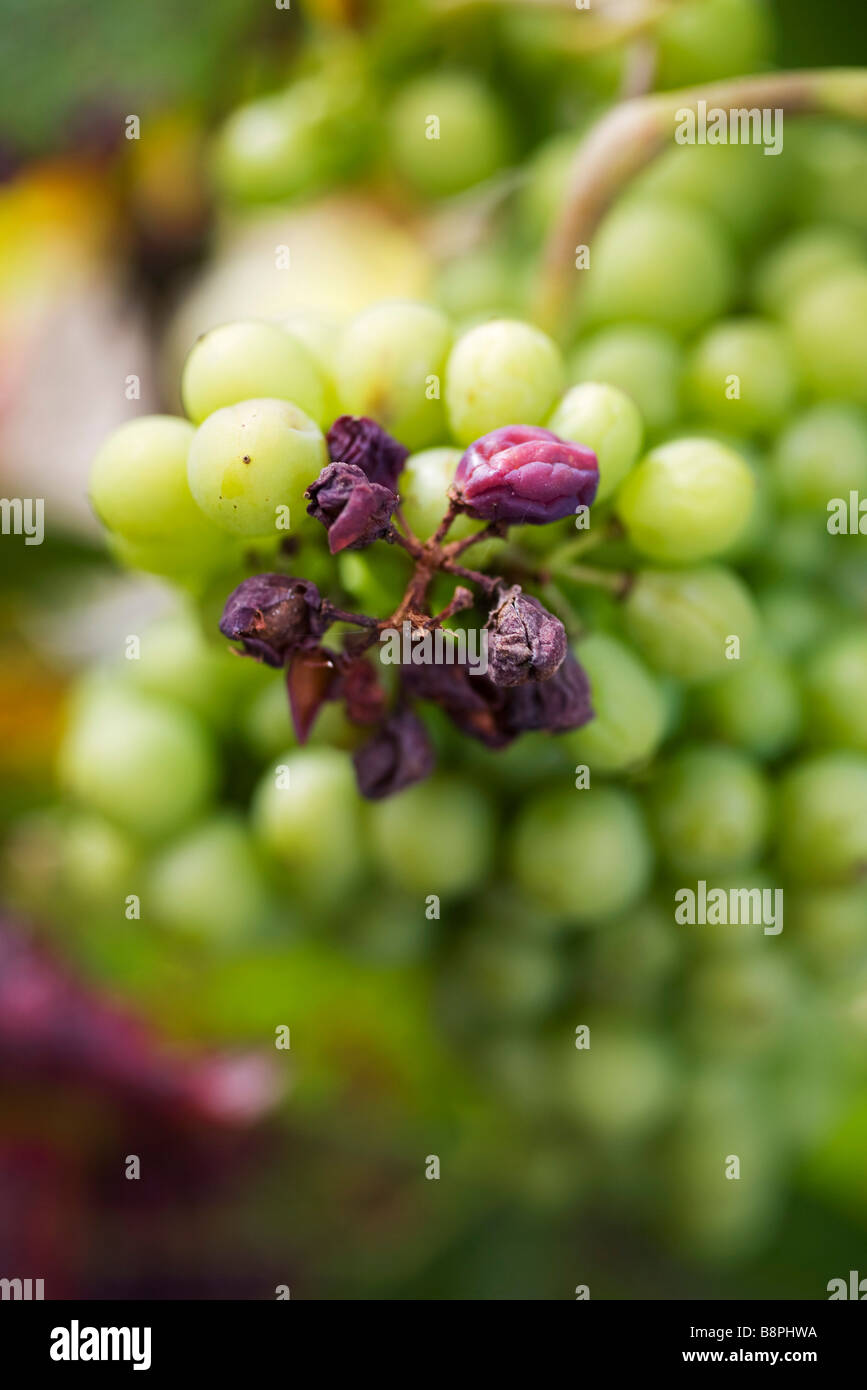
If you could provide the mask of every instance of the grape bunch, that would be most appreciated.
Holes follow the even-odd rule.
[[[526,1198],[562,1206],[649,1175],[628,1200],[663,1220],[667,1236],[721,1259],[749,1253],[773,1231],[796,1159],[822,1136],[863,1077],[863,993],[867,979],[867,757],[864,533],[834,534],[828,504],[867,493],[863,243],[853,229],[810,224],[757,251],[768,224],[727,226],[687,151],[614,209],[598,238],[576,339],[567,354],[532,322],[415,302],[383,302],[361,312],[326,343],[313,315],[216,327],[192,346],[181,382],[185,418],[134,418],[106,441],[94,463],[90,495],[118,562],[168,579],[180,597],[177,610],[141,635],[141,657],[89,672],[76,694],[59,764],[65,790],[60,877],[71,899],[99,913],[140,882],[143,912],[166,934],[198,944],[200,1025],[231,1033],[273,1013],[268,973],[299,1009],[337,957],[431,979],[436,1036],[500,1108],[503,1131],[523,1155],[513,1180]],[[412,632],[488,637],[489,671],[475,676],[452,662],[377,661],[377,647],[407,621]],[[781,924],[678,923],[674,895],[703,883],[726,894],[784,895]],[[378,1048],[397,1067],[406,1018],[402,976],[367,1019]],[[239,1004],[222,970],[262,950],[261,1000]],[[722,1155],[740,1155],[742,1182],[720,1182]],[[576,1067],[575,1030],[586,1025],[594,1043]],[[314,962],[293,986],[294,961],[308,948]],[[423,1005],[411,1026],[427,1037]]]

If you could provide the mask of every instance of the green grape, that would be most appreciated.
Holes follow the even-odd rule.
[[[175,540],[130,541],[112,532],[107,533],[106,544],[108,551],[121,567],[154,575],[171,582],[175,587],[197,597],[205,591],[216,576],[224,574],[239,557],[233,540],[209,522],[200,512],[208,532],[204,545],[198,546],[184,542],[179,546]]]
[[[209,803],[216,781],[214,750],[201,725],[185,710],[105,684],[78,701],[59,753],[60,780],[78,801],[131,833],[149,838],[170,837],[196,818]]]
[[[441,982],[442,1008],[452,1026],[480,1025],[487,1030],[493,1022],[523,1023],[537,1019],[551,1009],[561,978],[561,967],[555,952],[541,942],[511,937],[501,931],[476,929],[462,936],[459,947],[448,964]]]
[[[682,955],[680,929],[674,922],[669,905],[654,901],[646,901],[631,909],[622,917],[605,922],[604,928],[591,934],[586,962],[587,979],[594,998],[622,1007],[641,1009],[654,1003],[677,969]]]
[[[812,737],[820,742],[867,752],[867,631],[862,627],[834,635],[808,657],[805,675],[805,687],[809,729]]]
[[[572,387],[562,399],[549,420],[547,427],[560,437],[589,447],[596,453],[599,465],[599,483],[596,504],[610,498],[637,460],[643,437],[643,423],[634,402],[623,391],[607,384],[588,381]]]
[[[361,860],[360,823],[360,798],[356,790],[351,763],[344,753],[332,748],[308,747],[286,751],[263,775],[254,793],[251,812],[254,832],[261,846],[286,869],[293,889],[306,898],[331,904],[346,892],[359,872]]]
[[[717,565],[684,570],[646,570],[640,573],[625,599],[624,610],[628,631],[652,668],[689,683],[717,678],[730,669],[727,651],[736,651],[732,639],[738,638],[741,661],[752,656],[760,622],[751,594],[742,580],[732,571]]]
[[[673,872],[692,877],[705,878],[750,866],[759,858],[769,833],[771,813],[769,788],[758,767],[742,752],[721,747],[688,747],[671,758],[657,774],[650,792],[651,821],[663,856]]]
[[[436,295],[439,302],[452,319],[486,318],[522,311],[524,297],[520,266],[505,252],[486,247],[471,250],[450,260],[440,271],[436,286]]]
[[[788,910],[792,930],[807,961],[824,975],[847,976],[855,969],[867,965],[867,885],[859,884],[850,887],[836,888],[801,888],[790,895]]]
[[[131,686],[145,694],[157,696],[189,708],[198,717],[219,728],[231,722],[239,696],[253,684],[260,688],[266,678],[264,668],[239,661],[235,653],[220,641],[209,641],[191,612],[181,610],[148,625],[140,637],[139,658],[121,661],[118,672]]]
[[[64,827],[60,841],[62,882],[65,889],[75,901],[98,911],[113,911],[119,918],[122,914],[127,895],[140,890],[137,879],[138,858],[136,845],[126,832],[98,816],[81,813],[72,817]]]
[[[734,543],[750,518],[756,489],[753,472],[737,453],[710,439],[687,438],[656,446],[625,479],[617,494],[616,509],[634,547],[660,562],[689,563],[714,556]]]
[[[760,758],[774,758],[791,749],[800,737],[803,723],[802,705],[799,688],[792,667],[784,657],[770,650],[760,652],[745,666],[732,662],[734,669],[719,680],[702,687],[698,697],[700,710],[711,733],[720,739],[733,744]]]
[[[652,758],[664,736],[667,716],[666,701],[658,683],[631,649],[614,637],[597,631],[578,643],[577,654],[590,679],[594,718],[582,728],[563,737],[570,754],[579,763],[588,765],[593,773],[612,774],[640,765]]]
[[[262,398],[243,402],[216,411],[200,425],[190,447],[188,469],[190,488],[202,511],[219,526],[232,534],[264,538],[275,534],[286,506],[289,510],[289,525],[296,534],[306,514],[305,489],[314,481],[328,459],[324,438],[316,424],[293,403]]]
[[[209,943],[237,943],[255,936],[266,920],[268,905],[264,883],[244,821],[234,813],[225,813],[201,824],[169,847],[151,864],[143,904],[143,914],[147,919],[152,914],[163,927]]]
[[[565,920],[580,925],[624,911],[641,898],[650,878],[654,858],[638,803],[628,792],[607,786],[555,793],[547,791],[531,800],[519,815],[514,831],[510,863],[518,885],[545,909],[562,915]]]
[[[688,335],[726,311],[734,294],[735,272],[731,252],[722,229],[712,216],[701,209],[658,201],[630,199],[616,207],[604,221],[592,247],[590,268],[581,273],[588,277],[584,309],[587,322],[595,324],[623,320],[648,322],[678,335]]]
[[[827,514],[828,501],[833,498],[848,498],[850,490],[867,496],[867,418],[854,406],[830,402],[816,405],[795,419],[779,437],[772,458],[772,473],[777,496],[784,507],[791,510]]]
[[[238,728],[249,750],[261,761],[272,761],[288,748],[294,745],[295,738],[289,707],[285,676],[266,668],[258,668],[268,677],[264,686],[257,680],[254,684],[253,696],[241,714]],[[311,745],[351,749],[359,740],[359,730],[347,721],[342,705],[337,702],[328,702],[319,713],[309,739]]]
[[[762,587],[757,594],[763,628],[769,644],[784,657],[794,658],[813,647],[833,623],[833,615],[829,605],[813,589],[802,584],[787,581]]]
[[[815,119],[794,124],[791,133],[787,132],[787,146],[798,170],[797,209],[799,220],[844,225],[863,235],[867,230],[867,140],[861,124],[831,118],[824,120]]]
[[[721,429],[732,429],[747,435],[773,433],[790,412],[796,395],[796,379],[789,346],[781,330],[774,325],[757,318],[742,317],[715,324],[694,347],[688,361],[684,382],[687,403],[701,417]]]
[[[671,426],[678,416],[680,407],[680,380],[682,369],[682,350],[674,338],[664,330],[644,325],[624,324],[601,330],[581,341],[568,363],[568,376],[573,379],[607,383],[625,392],[635,403],[649,431],[657,433]]]
[[[323,427],[332,423],[339,413],[339,408],[334,378],[336,354],[340,331],[338,322],[327,315],[312,309],[298,308],[281,319],[281,327],[294,338],[302,343],[317,366],[324,388],[324,404]]]
[[[441,386],[452,330],[445,315],[435,307],[418,303],[397,301],[380,303],[362,312],[346,327],[338,345],[335,362],[335,381],[342,411],[373,418],[410,449],[420,449],[441,440],[445,433]]]
[[[643,1137],[666,1117],[675,1100],[677,1076],[673,1059],[661,1039],[604,1019],[590,1025],[590,1046],[582,1049],[573,1046],[564,1058],[560,1070],[560,1099],[564,1109],[604,1142]]]
[[[635,181],[631,189],[636,195],[700,206],[718,219],[738,243],[750,243],[766,233],[783,211],[792,180],[785,160],[766,156],[762,145],[713,144],[676,145],[663,152]]]
[[[190,568],[205,560],[212,562],[225,546],[225,540],[200,511],[191,494],[187,474],[187,459],[196,432],[187,421],[168,416],[145,416],[129,421],[117,428],[102,445],[93,462],[90,477],[91,504],[104,525],[130,547],[132,554],[153,552],[167,561],[172,552]]]
[[[825,277],[802,293],[790,307],[786,320],[803,384],[812,395],[867,405],[867,267],[853,267]]]
[[[774,492],[768,469],[763,458],[759,459],[752,456],[748,442],[739,441],[731,446],[742,457],[752,473],[754,486],[752,504],[743,526],[734,540],[719,553],[719,560],[732,566],[739,567],[761,557],[765,552],[777,521]]]
[[[425,196],[440,197],[459,192],[493,175],[509,159],[510,139],[506,112],[492,90],[473,75],[455,70],[421,74],[405,84],[395,97],[388,118],[389,153],[400,178]]]
[[[854,232],[835,226],[812,225],[793,232],[767,252],[756,268],[753,281],[753,296],[759,308],[768,315],[783,316],[789,304],[804,291],[826,275],[862,262],[864,249],[860,239]]]
[[[516,212],[526,238],[533,244],[538,244],[552,225],[562,206],[571,170],[581,139],[581,128],[587,124],[586,120],[578,122],[578,128],[550,136],[539,145],[525,165],[526,176],[516,192]]]
[[[446,370],[445,399],[451,432],[464,447],[486,433],[506,424],[538,425],[548,416],[562,388],[564,367],[558,348],[548,336],[533,326],[516,320],[498,319],[477,326],[459,338],[448,359]]]
[[[406,892],[418,895],[421,904],[430,895],[447,898],[463,895],[485,882],[493,849],[494,827],[490,803],[478,788],[455,777],[440,775],[414,786],[392,798],[372,805],[369,811],[370,842],[378,866],[387,879]]]
[[[383,901],[378,893],[374,901],[360,903],[358,909],[346,915],[339,928],[339,940],[341,948],[357,959],[380,966],[394,966],[426,961],[432,955],[439,926],[435,920],[427,918],[415,899],[391,895]]]
[[[197,425],[219,409],[253,399],[270,398],[292,402],[322,427],[330,423],[325,412],[326,386],[316,362],[304,343],[275,323],[249,321],[225,324],[202,335],[191,349],[183,368],[181,391],[185,412]]]
[[[653,31],[657,54],[656,87],[661,90],[715,80],[747,72],[760,71],[767,67],[773,55],[773,27],[767,6],[754,0],[687,0],[665,11]]]
[[[722,1058],[752,1058],[787,1041],[801,1005],[798,981],[789,962],[778,953],[759,949],[754,951],[733,951],[704,960],[691,974],[687,1020],[690,1036],[700,1052],[717,1053]],[[736,932],[762,929],[736,926],[727,929]]]
[[[341,585],[353,601],[352,606],[368,614],[385,616],[395,611],[405,590],[408,577],[406,554],[398,547],[388,551],[378,547],[375,553],[344,551],[337,558],[337,569]]]
[[[867,758],[859,754],[841,751],[822,754],[797,764],[786,772],[779,788],[778,848],[782,866],[796,881],[830,885],[852,883],[862,876],[867,859]]]
[[[447,491],[454,478],[456,467],[462,456],[461,450],[448,447],[427,449],[409,456],[399,481],[402,511],[411,530],[421,539],[427,539],[435,532],[448,506]],[[467,562],[475,568],[488,569],[495,561],[495,557],[505,549],[505,542],[494,539],[481,542],[467,555]],[[451,526],[448,536],[448,540],[460,540],[484,528],[483,524],[467,516],[459,516]],[[528,526],[527,530],[541,531],[548,528]]]

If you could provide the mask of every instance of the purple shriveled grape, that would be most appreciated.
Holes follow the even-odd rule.
[[[265,573],[245,580],[229,595],[219,627],[225,637],[242,643],[243,653],[271,666],[281,667],[289,654],[300,646],[321,636],[328,624],[318,587],[310,581],[275,573]]]
[[[330,552],[335,554],[345,549],[361,549],[389,535],[391,515],[398,503],[397,495],[390,488],[371,482],[360,466],[336,461],[325,466],[316,481],[307,488],[305,495],[311,500],[306,511],[327,528]]]
[[[582,445],[562,440],[545,428],[511,424],[488,433],[469,446],[458,464],[450,494],[462,509],[477,519],[523,524],[546,524],[574,514],[580,505],[589,506],[595,498],[599,480],[598,463],[595,453]]]
[[[514,736],[530,731],[565,732],[581,727],[594,717],[589,681],[586,672],[569,651],[552,676],[542,682],[529,681],[508,689],[505,711],[503,717],[504,727]]]
[[[433,769],[435,757],[426,729],[417,716],[407,709],[398,709],[371,738],[354,753],[353,758],[358,786],[361,793],[368,800],[384,799],[426,778]]]
[[[524,593],[519,585],[514,585],[500,593],[486,623],[488,667],[489,678],[498,686],[515,686],[528,681],[544,681],[553,676],[565,658],[567,650],[567,637],[563,624],[534,597]]]
[[[409,451],[376,422],[368,418],[343,415],[334,421],[326,436],[329,457],[332,462],[341,462],[359,467],[371,482],[395,491]]]

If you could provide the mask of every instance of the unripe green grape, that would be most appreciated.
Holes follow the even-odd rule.
[[[768,644],[784,657],[793,658],[813,647],[828,630],[833,621],[833,614],[829,604],[811,588],[799,583],[781,582],[760,588],[757,595],[763,628]]]
[[[867,267],[860,266],[830,274],[802,293],[790,307],[786,320],[803,384],[809,393],[816,396],[867,405]]]
[[[793,157],[798,174],[797,213],[800,221],[826,223],[852,228],[862,236],[867,230],[867,140],[861,123],[829,118],[794,123],[791,133],[787,132],[787,154]]]
[[[215,752],[201,725],[184,709],[129,692],[103,686],[78,701],[59,753],[60,781],[79,802],[130,832],[150,839],[175,835],[199,815],[209,802],[216,782]]]
[[[393,966],[425,962],[431,957],[440,925],[418,910],[418,903],[414,898],[397,895],[387,896],[384,901],[378,892],[373,901],[360,903],[357,910],[347,914],[339,924],[338,938],[341,950],[361,961],[379,966]]]
[[[772,458],[772,474],[777,495],[782,505],[789,510],[827,514],[828,500],[841,497],[848,500],[849,492],[854,491],[867,496],[867,418],[858,408],[850,405],[829,402],[816,405],[795,419],[779,437]]]
[[[360,826],[360,799],[355,785],[351,761],[337,749],[308,747],[286,751],[263,775],[254,793],[251,811],[253,829],[259,843],[288,873],[290,884],[307,899],[331,903],[346,891],[359,871],[361,859]]]
[[[462,455],[461,450],[449,447],[439,447],[418,452],[408,457],[399,481],[399,486],[402,511],[410,528],[419,539],[426,540],[435,532],[448,507],[447,493]],[[505,548],[503,541],[494,539],[482,542],[468,554],[467,561],[475,568],[485,569],[494,563],[496,555]],[[460,540],[482,529],[484,524],[464,515],[456,518],[448,534],[448,540]],[[526,528],[540,530],[547,528]]]
[[[123,910],[127,895],[138,890],[138,855],[135,843],[126,832],[113,823],[98,816],[81,813],[72,817],[64,826],[59,840],[63,888],[77,901],[99,911],[113,911],[119,916]]]
[[[700,1052],[718,1053],[721,1058],[752,1058],[785,1041],[787,1031],[791,1029],[801,1005],[799,982],[789,961],[775,952],[758,949],[725,952],[703,960],[691,974],[689,987],[688,1024],[691,1039]],[[730,932],[760,932],[762,927],[743,925],[727,927]]]
[[[745,754],[724,747],[703,746],[681,750],[657,774],[650,791],[650,819],[662,854],[672,871],[691,877],[704,878],[750,866],[760,857],[768,836],[771,813],[769,788],[761,772]]]
[[[590,1047],[582,1049],[572,1046],[564,1057],[560,1070],[560,1101],[564,1109],[603,1141],[637,1139],[658,1126],[668,1113],[676,1097],[676,1071],[672,1057],[661,1041],[649,1034],[603,1020],[590,1024]]]
[[[452,1023],[478,1025],[488,1030],[493,1022],[525,1023],[537,1019],[550,1009],[562,977],[562,971],[556,952],[542,942],[511,937],[500,932],[475,930],[463,935],[452,959],[448,962],[441,985],[443,1008]]]
[[[297,532],[306,512],[305,489],[314,481],[328,460],[324,438],[316,423],[291,402],[268,399],[245,401],[216,411],[199,426],[190,448],[188,466],[190,489],[203,512],[221,528],[236,535],[264,537],[276,534],[280,507],[289,507],[290,530]]]
[[[192,612],[182,609],[148,625],[141,634],[139,654],[136,660],[123,660],[119,665],[119,674],[134,688],[145,694],[176,702],[207,722],[219,727],[231,721],[239,696],[253,684],[260,688],[266,678],[264,668],[241,662],[222,640],[209,641]]]
[[[640,572],[625,601],[624,608],[628,632],[652,668],[689,683],[713,679],[730,669],[727,650],[735,650],[731,639],[738,638],[741,661],[752,656],[759,628],[759,617],[749,590],[737,574],[723,566],[710,566],[681,570],[647,570]]]
[[[779,789],[778,850],[783,868],[797,881],[829,885],[853,883],[863,874],[867,858],[867,757],[853,752],[829,752],[796,764],[785,773]]]
[[[602,383],[587,381],[573,387],[565,394],[548,422],[547,427],[563,439],[582,444],[595,452],[599,465],[599,485],[595,501],[597,505],[611,496],[636,462],[643,439],[643,424],[637,408],[631,398],[618,388]]]
[[[103,524],[133,549],[157,553],[165,559],[174,551],[180,560],[213,561],[224,541],[193,500],[188,481],[187,462],[195,431],[187,421],[169,416],[143,416],[119,426],[102,445],[93,461],[90,477],[90,495],[93,507]]]
[[[772,433],[788,415],[794,402],[797,388],[794,365],[788,343],[782,331],[774,325],[757,318],[742,317],[721,322],[709,329],[692,350],[685,373],[684,384],[687,403],[702,418],[722,429],[731,429],[746,435]]]
[[[665,698],[657,682],[630,648],[614,637],[597,631],[579,643],[576,655],[589,676],[594,717],[587,725],[563,737],[571,755],[578,763],[587,764],[593,773],[611,774],[638,766],[652,758],[664,736],[667,714]]]
[[[607,921],[589,937],[587,957],[582,957],[582,973],[594,999],[634,1011],[653,1004],[678,967],[682,956],[682,938],[668,905],[651,899],[631,908],[623,917]]]
[[[867,753],[867,631],[862,627],[832,637],[809,657],[805,674],[805,689],[810,733],[813,738],[824,744],[831,744]]]
[[[124,568],[157,576],[170,582],[177,588],[197,597],[206,591],[215,577],[223,575],[239,557],[233,539],[208,521],[197,507],[199,514],[207,529],[203,544],[197,545],[184,541],[181,545],[176,540],[130,541],[115,533],[108,532],[106,536],[107,549],[117,563]]]
[[[699,693],[699,705],[710,732],[720,739],[734,744],[759,758],[774,758],[787,751],[798,741],[802,730],[803,714],[799,688],[792,668],[784,658],[770,650],[760,652],[746,665],[731,663],[733,669],[719,680],[702,687]]]
[[[670,427],[678,416],[680,407],[680,380],[682,369],[682,350],[672,335],[661,329],[639,324],[622,324],[602,330],[580,341],[568,363],[568,374],[571,379],[607,383],[625,392],[635,403],[649,431],[655,433]]]
[[[441,393],[445,363],[452,337],[449,321],[438,308],[420,303],[398,301],[375,304],[352,320],[342,334],[335,356],[335,382],[342,411],[373,418],[412,451],[439,442],[446,434]]]
[[[657,88],[663,90],[765,69],[773,57],[773,26],[766,6],[753,0],[688,0],[665,12],[654,27],[654,41],[658,49]]]
[[[328,424],[325,411],[326,387],[320,370],[304,343],[276,324],[257,321],[242,321],[219,326],[202,335],[191,349],[183,368],[181,390],[184,410],[197,425],[219,409],[248,400],[270,398],[292,402],[321,426]]]
[[[649,881],[654,857],[639,806],[630,794],[614,787],[595,787],[535,797],[520,813],[514,831],[510,864],[518,885],[545,909],[562,915],[565,920],[579,925],[622,912],[639,900]]]
[[[658,562],[690,563],[711,557],[728,548],[742,532],[750,516],[756,489],[752,471],[738,454],[713,440],[689,437],[658,446],[644,457],[623,482],[616,497],[616,509],[634,547]]]
[[[694,143],[689,145],[675,145],[665,151],[640,174],[631,189],[636,195],[698,206],[713,215],[739,243],[751,243],[767,232],[785,211],[791,183],[791,174],[784,160],[766,157],[762,144],[741,144],[715,145]]]
[[[763,573],[775,578],[820,580],[834,572],[841,557],[840,539],[828,533],[826,513],[792,513],[778,515],[768,534],[765,547],[757,558]]]
[[[255,936],[265,921],[268,904],[264,882],[245,823],[235,813],[225,813],[197,826],[183,838],[173,843],[151,864],[143,904],[144,915],[150,919],[151,913],[163,927],[211,944],[233,944]]]
[[[506,252],[486,247],[471,250],[449,261],[440,271],[436,286],[436,296],[438,301],[453,320],[465,320],[471,318],[488,318],[522,311],[524,298],[521,268]]]
[[[426,196],[439,197],[457,193],[489,177],[508,160],[510,143],[506,112],[492,90],[471,73],[440,71],[413,78],[398,92],[388,116],[388,136],[390,156],[401,179]]]
[[[259,761],[272,761],[288,748],[294,746],[295,736],[291,720],[285,676],[268,668],[259,668],[267,677],[266,684],[255,681],[252,697],[240,716],[238,727],[247,747]],[[360,731],[347,720],[342,706],[337,702],[327,702],[318,715],[309,739],[310,745],[350,749],[361,740]],[[253,663],[242,663],[249,667]]]
[[[500,319],[476,326],[458,339],[449,356],[446,368],[445,401],[451,431],[460,444],[465,446],[492,430],[509,423],[539,425],[548,416],[562,388],[564,368],[559,349],[545,333],[529,324],[517,320]]]
[[[281,319],[281,326],[294,338],[304,345],[317,366],[324,385],[324,412],[323,427],[332,423],[339,413],[336,389],[334,378],[336,352],[340,334],[339,323],[327,315],[312,309],[296,309]]]
[[[846,976],[855,968],[867,964],[867,885],[858,884],[840,888],[799,888],[790,894],[788,902],[788,918],[801,950],[808,962],[826,976]]]
[[[782,317],[791,302],[805,290],[830,273],[863,262],[864,248],[856,233],[841,227],[812,225],[791,233],[768,252],[759,262],[754,275],[754,297],[762,312]]]
[[[386,551],[379,546],[374,553],[345,550],[337,558],[337,567],[340,583],[352,600],[353,607],[371,615],[385,616],[395,611],[406,588],[408,573],[406,555],[398,546]]]
[[[582,273],[588,277],[584,313],[586,322],[596,324],[620,320],[643,321],[668,330],[677,335],[687,335],[726,311],[734,293],[735,271],[730,249],[719,223],[702,209],[656,201],[631,199],[615,208],[603,223],[591,249],[590,268]]]
[[[447,898],[465,894],[485,881],[493,848],[494,827],[490,802],[479,789],[457,777],[438,775],[370,808],[369,823],[372,851],[382,873],[402,890],[420,895],[421,904],[429,893]]]

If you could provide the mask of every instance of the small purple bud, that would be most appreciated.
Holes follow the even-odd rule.
[[[589,506],[595,498],[599,480],[598,463],[595,453],[582,445],[561,440],[549,430],[523,425],[510,425],[490,432],[470,445],[459,462],[450,494],[468,515],[479,519],[520,524],[545,524],[573,515],[579,506]]]
[[[359,467],[371,482],[396,491],[399,476],[410,451],[390,435],[376,422],[369,418],[344,415],[334,421],[326,436],[329,456],[332,462],[341,462]]]
[[[345,549],[361,549],[388,535],[391,515],[398,502],[397,495],[391,489],[370,481],[359,466],[342,462],[325,465],[316,481],[304,493],[311,501],[306,511],[328,529],[329,549],[333,555]]]
[[[219,626],[221,633],[230,640],[242,643],[243,653],[274,667],[282,667],[287,655],[310,639],[317,640],[328,625],[317,586],[310,581],[275,573],[267,573],[244,580],[229,596]]]
[[[594,715],[590,695],[590,686],[587,674],[569,651],[552,676],[542,682],[529,681],[508,690],[503,723],[513,737],[525,732],[540,730],[556,733],[577,729],[590,721]]]
[[[516,585],[500,593],[499,598],[486,623],[489,678],[498,686],[515,686],[527,681],[546,681],[557,671],[566,656],[567,638],[564,625],[535,598],[525,593]]]
[[[354,753],[353,758],[359,790],[367,800],[378,800],[390,796],[427,777],[434,768],[434,753],[424,725],[409,709],[400,709],[388,719],[372,737]]]

